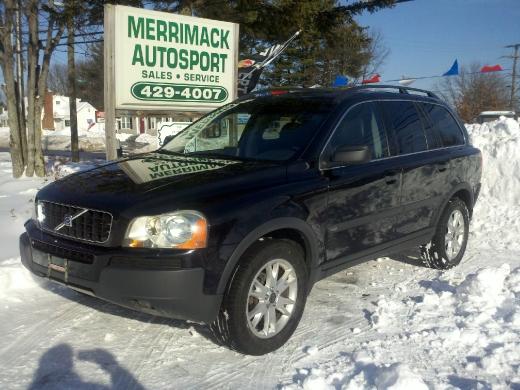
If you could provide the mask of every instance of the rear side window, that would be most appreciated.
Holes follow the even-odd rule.
[[[359,146],[366,145],[370,147],[372,160],[388,157],[388,148],[386,134],[382,124],[381,119],[378,113],[377,106],[373,103],[362,103],[350,109],[339,125],[331,139],[329,144],[333,149],[342,146]]]
[[[392,129],[395,135],[398,154],[408,154],[423,151],[427,149],[426,140],[423,127],[417,110],[413,102],[407,101],[386,101],[381,104],[383,104],[388,122],[388,128]]]
[[[464,136],[458,124],[447,109],[438,105],[427,105],[430,106],[428,110],[430,119],[437,131],[440,135],[441,141],[444,147],[455,146],[464,144]]]
[[[430,118],[433,110],[436,106],[432,104],[424,103],[418,103],[421,109],[422,117],[427,141],[428,149],[437,149],[443,147],[441,137],[437,127],[433,123]]]

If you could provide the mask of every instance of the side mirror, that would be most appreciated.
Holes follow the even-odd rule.
[[[334,152],[332,156],[332,163],[357,164],[365,163],[371,160],[371,152],[369,146],[365,145],[361,145],[357,146],[341,146],[337,148]]]

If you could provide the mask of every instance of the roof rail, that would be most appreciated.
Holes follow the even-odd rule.
[[[430,91],[421,89],[403,86],[386,85],[382,85],[378,84],[379,85],[364,84],[366,85],[361,85],[352,87],[352,89],[397,89],[400,93],[405,94],[409,94],[409,91],[415,92],[419,92],[425,94],[429,97],[439,99],[439,97],[434,93]]]

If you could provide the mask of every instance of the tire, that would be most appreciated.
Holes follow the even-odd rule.
[[[421,257],[425,265],[431,268],[445,270],[452,268],[460,263],[465,252],[467,244],[469,232],[469,213],[466,205],[460,198],[454,198],[448,203],[439,220],[434,237],[430,243],[421,247]],[[463,226],[454,227],[458,222],[463,224]]]
[[[240,353],[251,355],[261,355],[274,351],[280,347],[291,337],[299,322],[303,313],[307,294],[308,273],[304,258],[304,253],[301,247],[293,241],[281,239],[269,239],[258,242],[249,249],[240,261],[231,283],[224,297],[218,319],[210,326],[217,340]],[[278,283],[273,283],[274,279],[267,280],[267,269],[271,269]],[[278,295],[276,286],[270,293],[271,285],[279,286]],[[283,282],[287,277],[286,287],[281,287]],[[270,314],[273,321],[267,321]],[[254,280],[258,282],[253,288]],[[262,295],[262,300],[256,297]],[[282,314],[282,310],[289,314]],[[279,264],[277,269],[275,263]]]

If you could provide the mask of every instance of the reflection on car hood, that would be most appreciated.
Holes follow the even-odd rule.
[[[184,156],[159,153],[149,153],[110,163],[94,169],[73,174],[46,186],[37,195],[38,199],[110,211],[117,213],[129,209],[146,208],[151,209],[177,206],[182,207],[188,203],[195,207],[209,197],[225,196],[229,193],[236,193],[266,186],[270,186],[286,181],[286,167],[282,164],[267,162]]]
[[[228,165],[239,163],[237,161],[211,158],[193,157],[160,154],[154,153],[142,158],[125,160],[118,163],[118,166],[131,178],[134,183],[139,184],[145,183],[156,180],[187,174],[207,171],[224,168]]]

